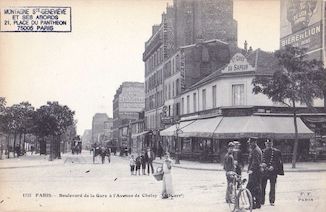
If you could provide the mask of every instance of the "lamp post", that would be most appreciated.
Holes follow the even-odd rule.
[[[175,130],[176,136],[176,141],[175,145],[176,147],[176,151],[175,164],[180,164],[180,157],[181,151],[179,150],[178,143],[178,139],[179,139],[178,135],[183,132],[182,131],[180,128],[180,123],[178,120],[176,123],[176,132]]]

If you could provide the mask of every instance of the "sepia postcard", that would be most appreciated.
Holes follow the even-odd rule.
[[[24,212],[107,211],[113,212],[164,211],[232,211],[260,211],[265,212],[284,211],[326,211],[326,71],[324,64],[326,60],[326,0],[29,0],[0,0],[0,211]]]

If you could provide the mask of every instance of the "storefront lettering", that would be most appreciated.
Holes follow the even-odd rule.
[[[246,59],[242,54],[238,53],[232,57],[230,64],[227,66],[228,67],[221,72],[225,72],[223,73],[231,72],[237,72],[252,71],[254,70],[252,66],[248,63]]]

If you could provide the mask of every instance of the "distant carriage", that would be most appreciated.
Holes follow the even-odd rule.
[[[105,156],[106,157],[108,158],[108,162],[110,163],[110,159],[111,153],[110,148],[102,146],[95,146],[92,148],[93,156],[93,163],[95,163],[95,160],[98,155],[99,157],[100,155],[102,164],[104,164],[105,160]]]
[[[72,152],[72,154],[81,154],[82,148],[82,142],[78,140],[74,140],[71,148]]]

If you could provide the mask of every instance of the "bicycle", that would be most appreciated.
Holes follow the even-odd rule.
[[[241,179],[241,175],[239,175],[234,172],[230,172],[229,171],[228,176],[232,178],[232,182],[227,186],[229,186],[230,196],[231,201],[228,202],[231,212],[245,211],[249,211],[251,212],[253,207],[253,202],[251,193],[247,188],[243,187],[247,180],[245,179]]]

